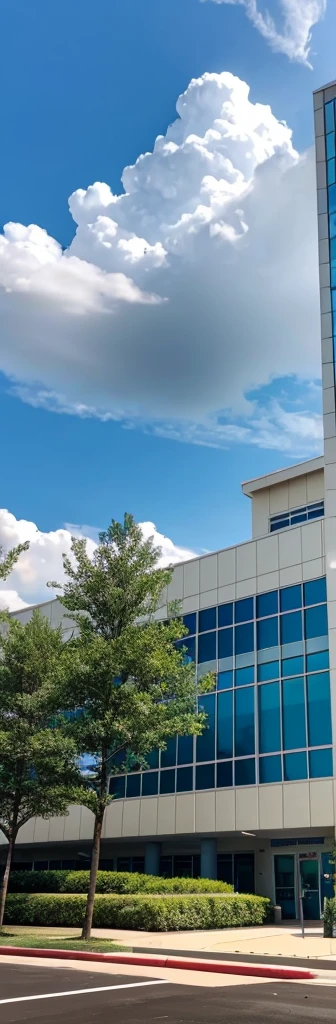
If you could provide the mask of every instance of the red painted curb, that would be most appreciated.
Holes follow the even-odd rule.
[[[244,964],[231,962],[225,963],[221,962],[201,961],[162,956],[141,956],[136,955],[95,953],[84,951],[43,949],[7,946],[0,946],[0,955],[21,956],[43,958],[112,963],[139,966],[160,967],[201,971],[210,973],[229,974],[283,980],[312,980],[317,976],[310,971],[293,968]]]

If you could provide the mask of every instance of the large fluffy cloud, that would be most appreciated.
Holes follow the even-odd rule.
[[[97,543],[98,531],[84,526],[73,526],[69,524],[67,528],[46,532],[41,531],[34,523],[26,520],[18,520],[7,509],[0,509],[0,547],[5,553],[18,544],[29,541],[30,546],[28,551],[22,554],[8,580],[0,583],[0,610],[7,609],[11,611],[22,609],[30,605],[47,601],[57,595],[47,587],[47,582],[52,579],[62,583],[64,579],[62,557],[63,552],[71,556],[71,535],[86,537],[88,554],[92,554]],[[171,540],[159,532],[154,524],[150,522],[140,523],[144,538],[153,537],[156,546],[160,548],[162,553],[159,564],[164,567],[195,557],[194,552],[178,546]]]
[[[278,25],[278,21],[271,16],[267,8],[262,10],[258,0],[213,0],[213,2],[239,5],[244,7],[247,15],[254,26],[269,43],[273,50],[284,53],[289,59],[298,61],[311,67],[309,60],[312,28],[320,21],[326,12],[327,0],[278,0],[278,15],[283,24],[280,29]]]
[[[290,128],[276,119],[269,107],[250,101],[248,86],[230,73],[206,74],[192,82],[177,103],[177,119],[155,143],[153,152],[142,154],[134,165],[123,170],[123,194],[113,195],[108,185],[98,182],[86,189],[79,189],[70,197],[70,208],[77,230],[67,251],[39,227],[7,224],[0,239],[0,368],[10,378],[17,394],[24,400],[54,409],[148,424],[157,432],[201,443],[226,445],[234,440],[291,449],[302,455],[317,449],[320,426],[312,406],[291,408],[283,385],[280,412],[278,396],[259,391],[275,379],[297,375],[302,381],[319,377],[320,368],[314,163],[312,152],[299,156],[293,147]]]

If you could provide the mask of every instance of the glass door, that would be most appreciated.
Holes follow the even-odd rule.
[[[300,876],[301,888],[303,895],[303,912],[305,920],[319,920],[321,915],[320,904],[319,873],[319,864],[318,859],[304,859],[300,858]]]
[[[295,865],[294,854],[285,855],[274,855],[275,884],[275,897],[276,905],[281,906],[282,910],[282,918],[285,920],[291,920],[296,918],[295,890]]]

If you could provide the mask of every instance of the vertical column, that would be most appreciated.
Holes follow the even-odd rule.
[[[145,847],[145,874],[160,876],[160,866],[161,844],[154,842],[148,842]]]
[[[203,839],[201,842],[201,877],[210,879],[217,880],[217,843],[215,839]]]

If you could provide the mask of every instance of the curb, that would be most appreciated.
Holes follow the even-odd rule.
[[[48,949],[7,946],[0,946],[0,955],[53,959],[71,960],[151,967],[193,970],[211,973],[228,974],[282,980],[313,980],[317,976],[309,970],[281,967],[245,964],[201,961],[162,956],[158,957],[133,955],[95,953],[84,951]]]

